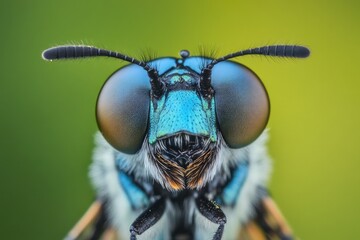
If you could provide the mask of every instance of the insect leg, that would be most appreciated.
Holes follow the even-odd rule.
[[[219,224],[219,226],[216,232],[213,237],[213,240],[221,240],[223,234],[224,228],[224,226],[227,220],[225,215],[218,205],[214,202],[207,199],[203,196],[199,196],[196,200],[196,204],[197,208],[201,214],[209,220],[214,223]]]
[[[256,206],[256,210],[257,216],[255,220],[260,227],[268,238],[276,237],[282,240],[290,240],[294,239],[291,228],[290,228],[282,214],[276,204],[268,194],[266,189],[258,189],[262,195],[260,202]]]
[[[106,208],[105,203],[102,206],[101,212],[100,215],[96,221],[94,225],[94,229],[89,238],[89,240],[96,240],[100,239],[104,232],[109,226],[108,221],[108,217],[106,212],[105,209]]]
[[[102,210],[102,203],[98,200],[92,204],[84,215],[73,228],[65,238],[67,240],[71,240],[76,239],[84,232],[86,228],[90,226],[93,221],[101,214]]]
[[[130,239],[132,240],[136,240],[136,235],[140,235],[160,220],[160,219],[163,215],[165,211],[166,204],[165,199],[166,198],[162,197],[156,201],[137,218],[130,227],[130,232],[131,234]]]
[[[112,240],[116,239],[116,233],[117,233],[114,228],[109,227],[109,228],[106,229],[103,234],[101,238],[103,240]]]

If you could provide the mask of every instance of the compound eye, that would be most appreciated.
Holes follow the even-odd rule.
[[[97,102],[96,111],[97,122],[100,130],[107,141],[116,149],[124,153],[133,154],[140,150],[144,140],[146,133],[148,121],[149,108],[150,96],[149,98],[150,89],[149,78],[146,71],[142,67],[135,65],[129,65],[115,72],[104,84],[99,94]]]
[[[268,121],[270,110],[270,105],[268,95],[264,86],[256,74],[246,67],[237,63],[228,61],[224,61],[215,65],[212,71],[211,80],[215,92],[216,114],[219,127],[225,141],[230,148],[241,148],[253,142],[263,131]]]

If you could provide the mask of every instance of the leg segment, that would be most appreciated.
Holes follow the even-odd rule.
[[[92,223],[102,215],[103,211],[103,204],[99,199],[92,204],[84,215],[73,228],[65,238],[65,240],[73,240],[77,239],[84,233],[85,229],[86,229],[91,226]]]
[[[165,198],[162,197],[156,201],[137,218],[130,227],[130,232],[131,234],[130,239],[132,240],[136,240],[136,235],[140,235],[160,220],[160,219],[163,215],[165,211],[166,205]]]
[[[256,206],[256,218],[255,220],[264,233],[268,239],[277,238],[284,240],[290,240],[294,239],[291,228],[290,228],[282,214],[276,204],[267,193],[266,189],[259,189],[259,193],[261,194],[261,198],[259,202]]]
[[[95,226],[94,224],[94,229],[92,233],[91,237],[89,237],[89,240],[96,240],[100,239],[104,232],[109,226],[108,225],[108,219],[105,208],[105,206],[107,205],[103,204],[101,213],[100,214],[100,215],[96,221]]]
[[[216,232],[213,237],[213,240],[221,240],[223,234],[224,228],[224,226],[227,220],[225,215],[218,205],[214,202],[207,199],[203,196],[199,196],[196,200],[196,204],[197,208],[202,215],[209,220],[214,223],[219,224],[219,226]]]

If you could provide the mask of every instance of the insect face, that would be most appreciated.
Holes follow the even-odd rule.
[[[204,95],[201,84],[202,74],[202,66],[214,60],[201,57],[190,57],[185,59],[165,58],[157,59],[147,63],[151,66],[156,66],[162,88],[161,95],[156,95],[151,89],[149,76],[144,69],[136,65],[129,65],[115,72],[105,83],[98,97],[97,110],[97,118],[99,126],[106,139],[117,149],[123,152],[133,154],[140,150],[145,143],[148,149],[150,162],[159,171],[155,174],[161,184],[170,190],[193,189],[202,187],[206,182],[207,177],[216,165],[216,159],[218,140],[224,138],[227,145],[233,148],[244,147],[256,139],[266,126],[269,114],[269,105],[268,96],[264,87],[260,80],[251,70],[240,64],[228,61],[222,62],[213,67],[211,78],[211,94]]]
[[[180,51],[181,58],[160,58],[147,62],[140,61],[120,53],[88,46],[60,46],[44,51],[43,58],[47,60],[101,56],[117,58],[133,63],[116,71],[104,84],[99,94],[96,109],[97,122],[102,135],[95,152],[91,175],[102,203],[106,208],[103,212],[123,238],[137,239],[138,234],[148,240],[151,235],[151,230],[146,236],[146,230],[157,224],[156,239],[175,239],[179,236],[187,236],[191,239],[204,239],[209,220],[217,225],[213,239],[220,240],[225,230],[225,239],[236,239],[239,225],[244,226],[253,218],[257,209],[267,209],[256,213],[261,226],[267,235],[273,233],[282,239],[290,239],[292,233],[285,227],[279,227],[283,221],[278,216],[273,227],[267,225],[266,220],[269,214],[279,216],[273,208],[266,208],[266,181],[269,170],[268,157],[264,144],[266,133],[259,137],[268,122],[270,107],[268,95],[264,86],[258,76],[248,68],[228,59],[249,54],[303,58],[309,55],[309,50],[303,46],[274,45],[240,51],[215,59],[199,56],[191,57],[187,50]],[[230,217],[229,227],[226,232],[224,227],[228,220],[224,212]],[[164,228],[164,223],[172,222],[175,226]],[[101,232],[105,219],[96,229]],[[124,212],[129,212],[129,218]]]

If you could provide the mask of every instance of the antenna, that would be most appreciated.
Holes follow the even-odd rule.
[[[215,65],[220,62],[233,58],[246,55],[260,55],[280,57],[297,58],[307,58],[310,54],[310,50],[304,46],[292,45],[270,45],[261,47],[238,51],[213,60],[202,70],[201,77],[200,85],[203,95],[207,96],[212,93],[211,84],[211,71],[214,66]]]
[[[109,57],[120,59],[131,63],[140,66],[146,70],[150,79],[151,87],[154,94],[157,98],[163,94],[164,88],[163,84],[160,80],[157,72],[155,68],[150,67],[147,63],[117,52],[112,51],[91,46],[81,45],[61,45],[63,46],[58,46],[47,49],[42,53],[42,58],[49,61],[65,59],[72,59],[92,57],[96,57],[100,56]]]

